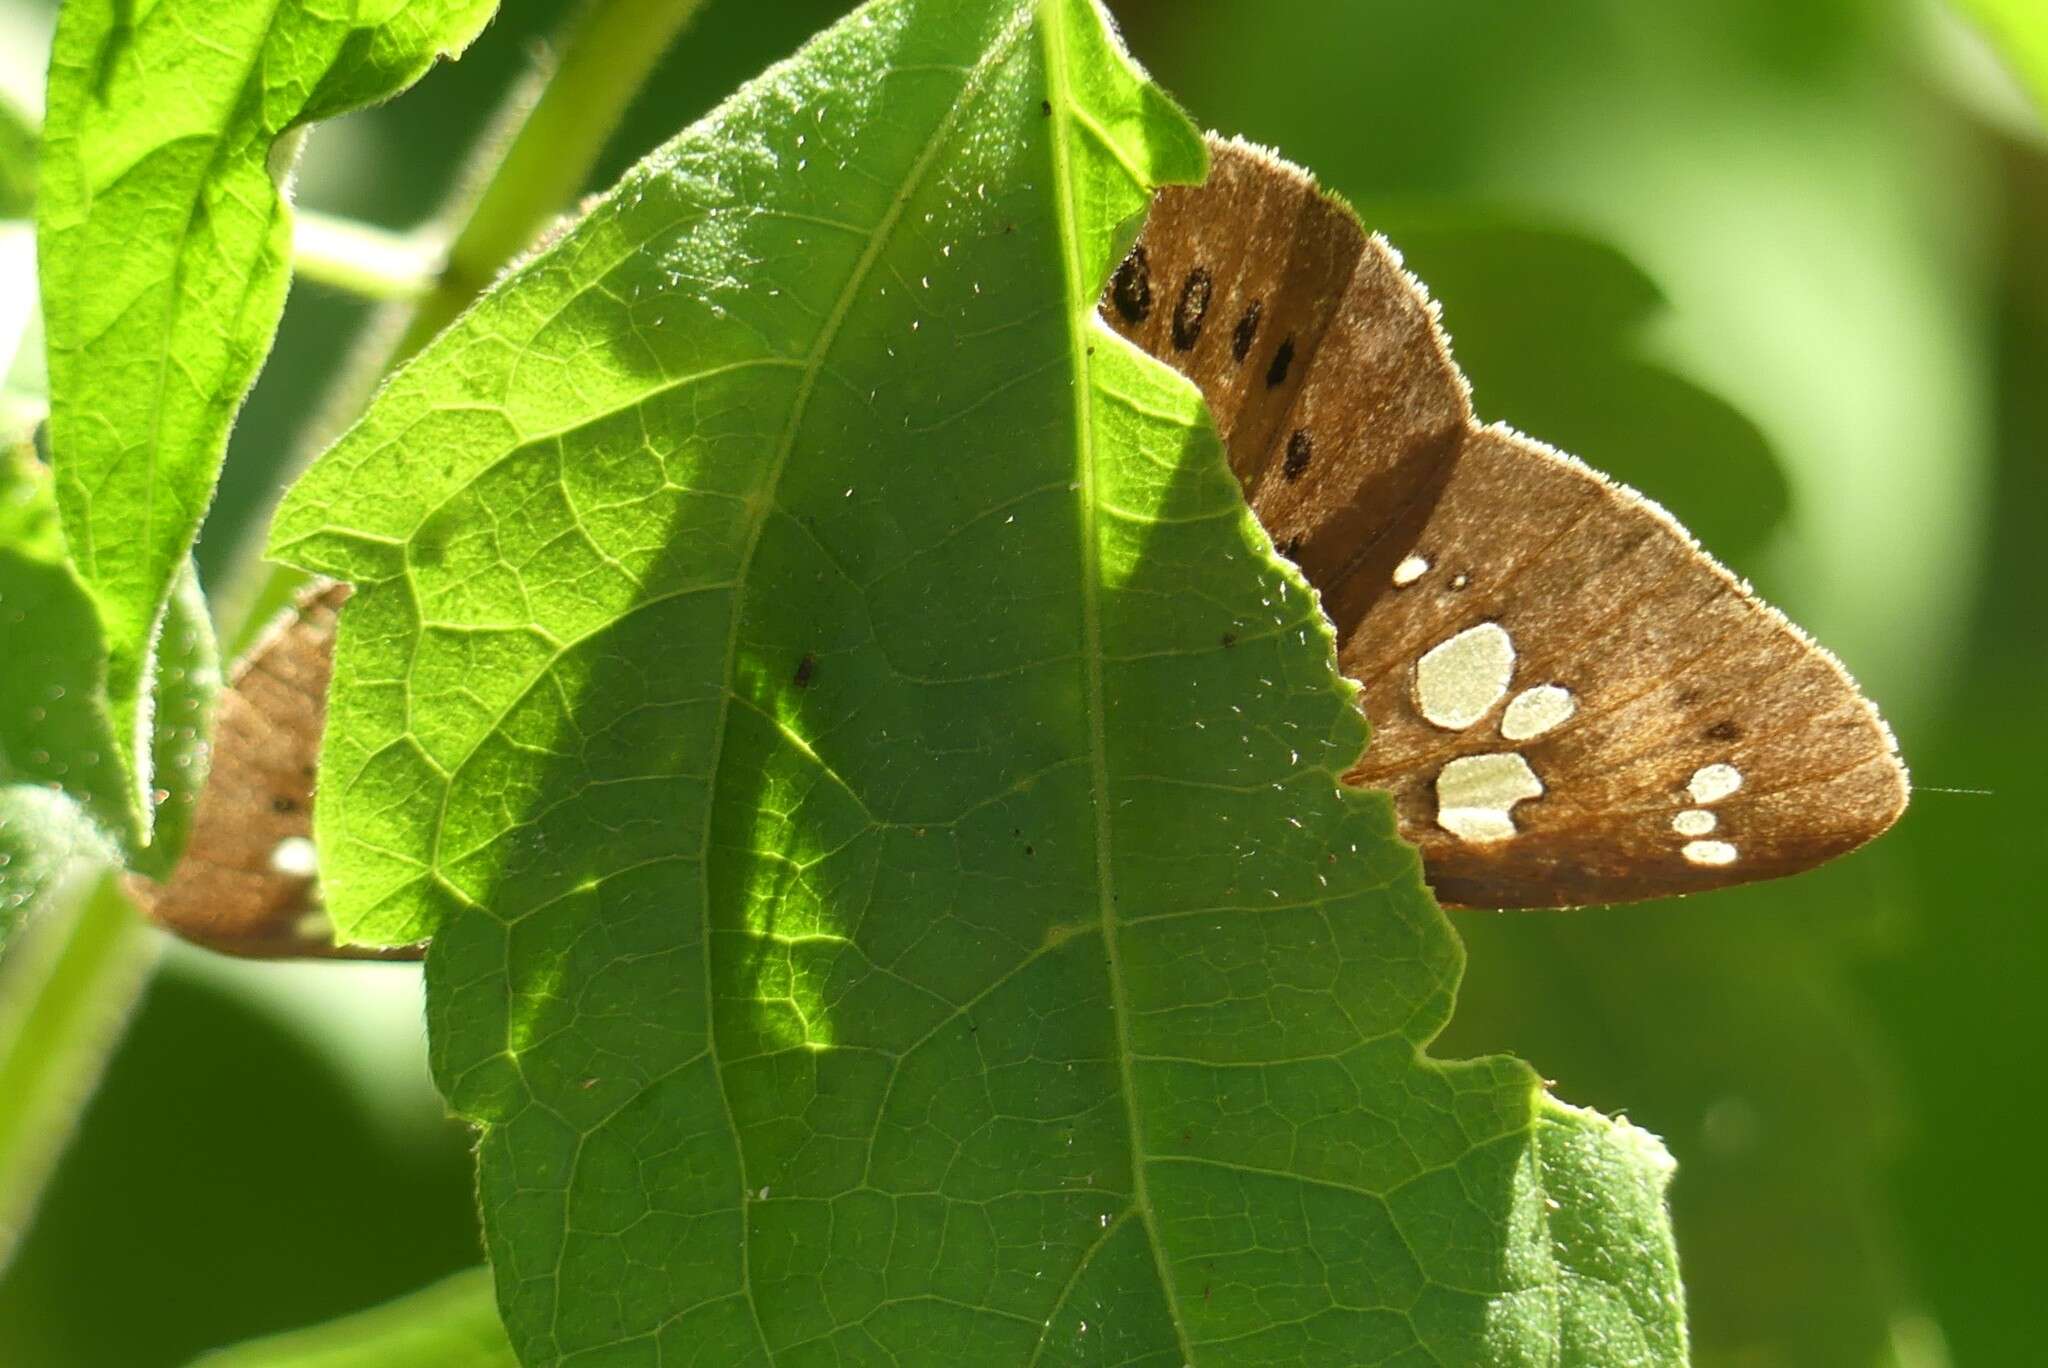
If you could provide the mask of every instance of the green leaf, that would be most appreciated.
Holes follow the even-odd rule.
[[[490,1271],[481,1268],[457,1274],[390,1303],[315,1327],[266,1338],[207,1354],[194,1361],[190,1368],[515,1368],[518,1362],[506,1340],[492,1297]]]
[[[1854,868],[1841,867],[1776,887],[1776,897],[1714,895],[1675,915],[1638,907],[1583,910],[1561,918],[1475,917],[1461,920],[1473,966],[1443,1045],[1479,1050],[1514,1041],[1578,1096],[1609,1103],[1625,1098],[1637,1116],[1659,1118],[1686,1162],[1672,1212],[1688,1262],[1687,1290],[1696,1365],[1741,1368],[1760,1364],[1868,1368],[1887,1363],[1909,1297],[1885,1218],[1871,1209],[1897,1124],[1865,1022],[1847,991],[1828,903],[1828,879],[1854,878]]]
[[[1959,7],[1973,18],[2027,88],[2041,117],[2048,121],[2048,14],[2036,0],[1958,0]]]
[[[478,1121],[485,1228],[510,1337],[526,1363],[1461,1363],[1582,1362],[1586,1345],[1627,1345],[1635,1363],[1682,1363],[1685,1338],[1661,1197],[1668,1159],[1640,1132],[1542,1106],[1533,1073],[1512,1059],[1440,1064],[1420,1054],[1448,1016],[1462,957],[1380,795],[1340,785],[1366,734],[1312,596],[1249,515],[1194,389],[1096,324],[1094,299],[1156,185],[1202,174],[1194,128],[1127,65],[1088,0],[885,0],[858,11],[634,170],[588,218],[427,349],[289,495],[273,534],[276,555],[359,586],[343,616],[316,817],[329,907],[346,934],[395,943],[431,934],[428,1015],[436,1077],[458,1111]]]
[[[205,770],[212,698],[220,684],[219,658],[206,602],[189,562],[174,583],[152,659],[155,685],[146,769],[154,789],[132,799],[104,688],[105,648],[99,617],[64,548],[49,472],[33,455],[28,438],[47,412],[32,230],[29,225],[0,223],[0,361],[6,361],[11,337],[20,338],[11,366],[0,366],[0,597],[0,615],[0,651],[23,663],[0,688],[0,858],[0,944],[6,939],[7,902],[26,909],[79,860],[101,861],[126,852],[137,869],[161,878],[181,855]]]
[[[50,441],[66,538],[106,628],[108,696],[117,735],[134,735],[146,708],[150,651],[212,492],[232,418],[269,349],[288,284],[291,222],[280,186],[296,151],[295,128],[385,98],[414,81],[436,58],[461,50],[493,11],[491,0],[429,0],[331,8],[283,0],[163,0],[141,8],[120,0],[69,0],[60,13],[52,54],[37,209],[51,400]]]

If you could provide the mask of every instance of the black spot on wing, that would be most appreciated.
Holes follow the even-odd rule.
[[[1266,376],[1266,383],[1269,388],[1276,387],[1285,382],[1289,372],[1295,351],[1294,339],[1289,335],[1277,348]]]
[[[1299,479],[1308,469],[1312,456],[1312,441],[1305,430],[1297,429],[1289,437],[1282,468],[1283,478],[1291,482]]]
[[[1213,291],[1213,279],[1208,269],[1198,266],[1189,272],[1177,302],[1172,323],[1173,342],[1177,350],[1186,351],[1192,348],[1200,336]]]
[[[1248,356],[1258,333],[1262,312],[1262,300],[1253,300],[1245,309],[1235,326],[1232,342],[1232,355],[1235,362],[1242,364]]]
[[[1150,313],[1152,300],[1148,261],[1144,247],[1139,245],[1134,247],[1115,273],[1112,284],[1112,299],[1120,315],[1130,324],[1142,323]]]

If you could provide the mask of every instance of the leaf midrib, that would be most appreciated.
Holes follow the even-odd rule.
[[[1102,574],[1096,499],[1091,332],[1100,334],[1106,344],[1121,344],[1094,324],[1096,294],[1080,256],[1080,228],[1074,190],[1074,157],[1068,143],[1070,124],[1080,117],[1067,78],[1067,47],[1064,18],[1055,1],[1040,0],[1047,78],[1056,115],[1049,130],[1066,278],[1066,308],[1071,348],[1080,381],[1074,389],[1078,511],[1081,535],[1081,589],[1091,774],[1094,802],[1098,910],[1116,1031],[1117,1063],[1131,1156],[1132,1204],[1141,1220],[1183,1363],[1193,1364],[1194,1356],[1163,1249],[1150,1196],[1144,1157],[1144,1127],[1137,1100],[1129,995],[1122,964],[1114,910],[1111,810],[1106,749],[1100,592]]]

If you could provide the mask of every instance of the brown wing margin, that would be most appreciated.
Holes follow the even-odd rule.
[[[1391,248],[1298,170],[1258,148],[1212,139],[1213,173],[1205,186],[1162,191],[1139,242],[1103,297],[1105,321],[1202,387],[1255,514],[1318,589],[1338,637],[1340,668],[1360,683],[1374,739],[1348,779],[1392,791],[1403,835],[1421,849],[1429,879],[1445,902],[1481,906],[1554,906],[1637,900],[1790,874],[1857,847],[1891,826],[1909,790],[1890,732],[1836,661],[1703,551],[1662,508],[1567,456],[1504,428],[1479,426],[1431,300]],[[1433,647],[1485,622],[1498,625],[1513,649],[1510,683],[1476,722],[1454,730],[1425,719],[1417,697],[1417,662]],[[1542,789],[1505,807],[1514,834],[1475,841],[1444,822],[1438,779],[1459,758],[1518,754]],[[1570,695],[1571,716],[1539,734],[1502,735],[1503,712],[1518,693],[1547,686]],[[1692,791],[1695,774],[1739,775],[1733,792]]]

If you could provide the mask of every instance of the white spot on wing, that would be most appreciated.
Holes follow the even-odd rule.
[[[314,843],[304,836],[294,836],[280,840],[272,850],[270,864],[274,872],[289,877],[312,878],[317,874],[317,855]]]
[[[1577,706],[1575,697],[1569,690],[1558,685],[1546,684],[1523,690],[1508,703],[1501,722],[1501,735],[1509,741],[1520,741],[1537,737],[1559,726],[1574,714]]]
[[[1672,827],[1677,834],[1688,837],[1702,837],[1714,831],[1718,823],[1714,813],[1701,809],[1688,809],[1679,813],[1673,818]]]
[[[1392,573],[1392,582],[1395,587],[1407,587],[1415,582],[1428,572],[1430,565],[1429,561],[1421,556],[1409,555],[1396,566]]]
[[[1736,847],[1728,842],[1711,840],[1695,840],[1687,843],[1683,848],[1684,857],[1694,864],[1712,866],[1725,866],[1734,862],[1738,854]]]
[[[1447,763],[1436,780],[1439,825],[1466,842],[1487,843],[1509,839],[1518,833],[1509,811],[1519,801],[1541,797],[1544,787],[1522,755],[1513,752],[1461,757]]]
[[[1510,635],[1497,623],[1486,622],[1459,633],[1430,649],[1417,662],[1415,696],[1418,709],[1430,723],[1450,731],[1468,728],[1485,716],[1508,691],[1516,655]]]
[[[1696,804],[1707,805],[1720,801],[1736,792],[1743,782],[1741,773],[1733,766],[1722,762],[1702,767],[1695,772],[1688,783],[1687,789]]]

